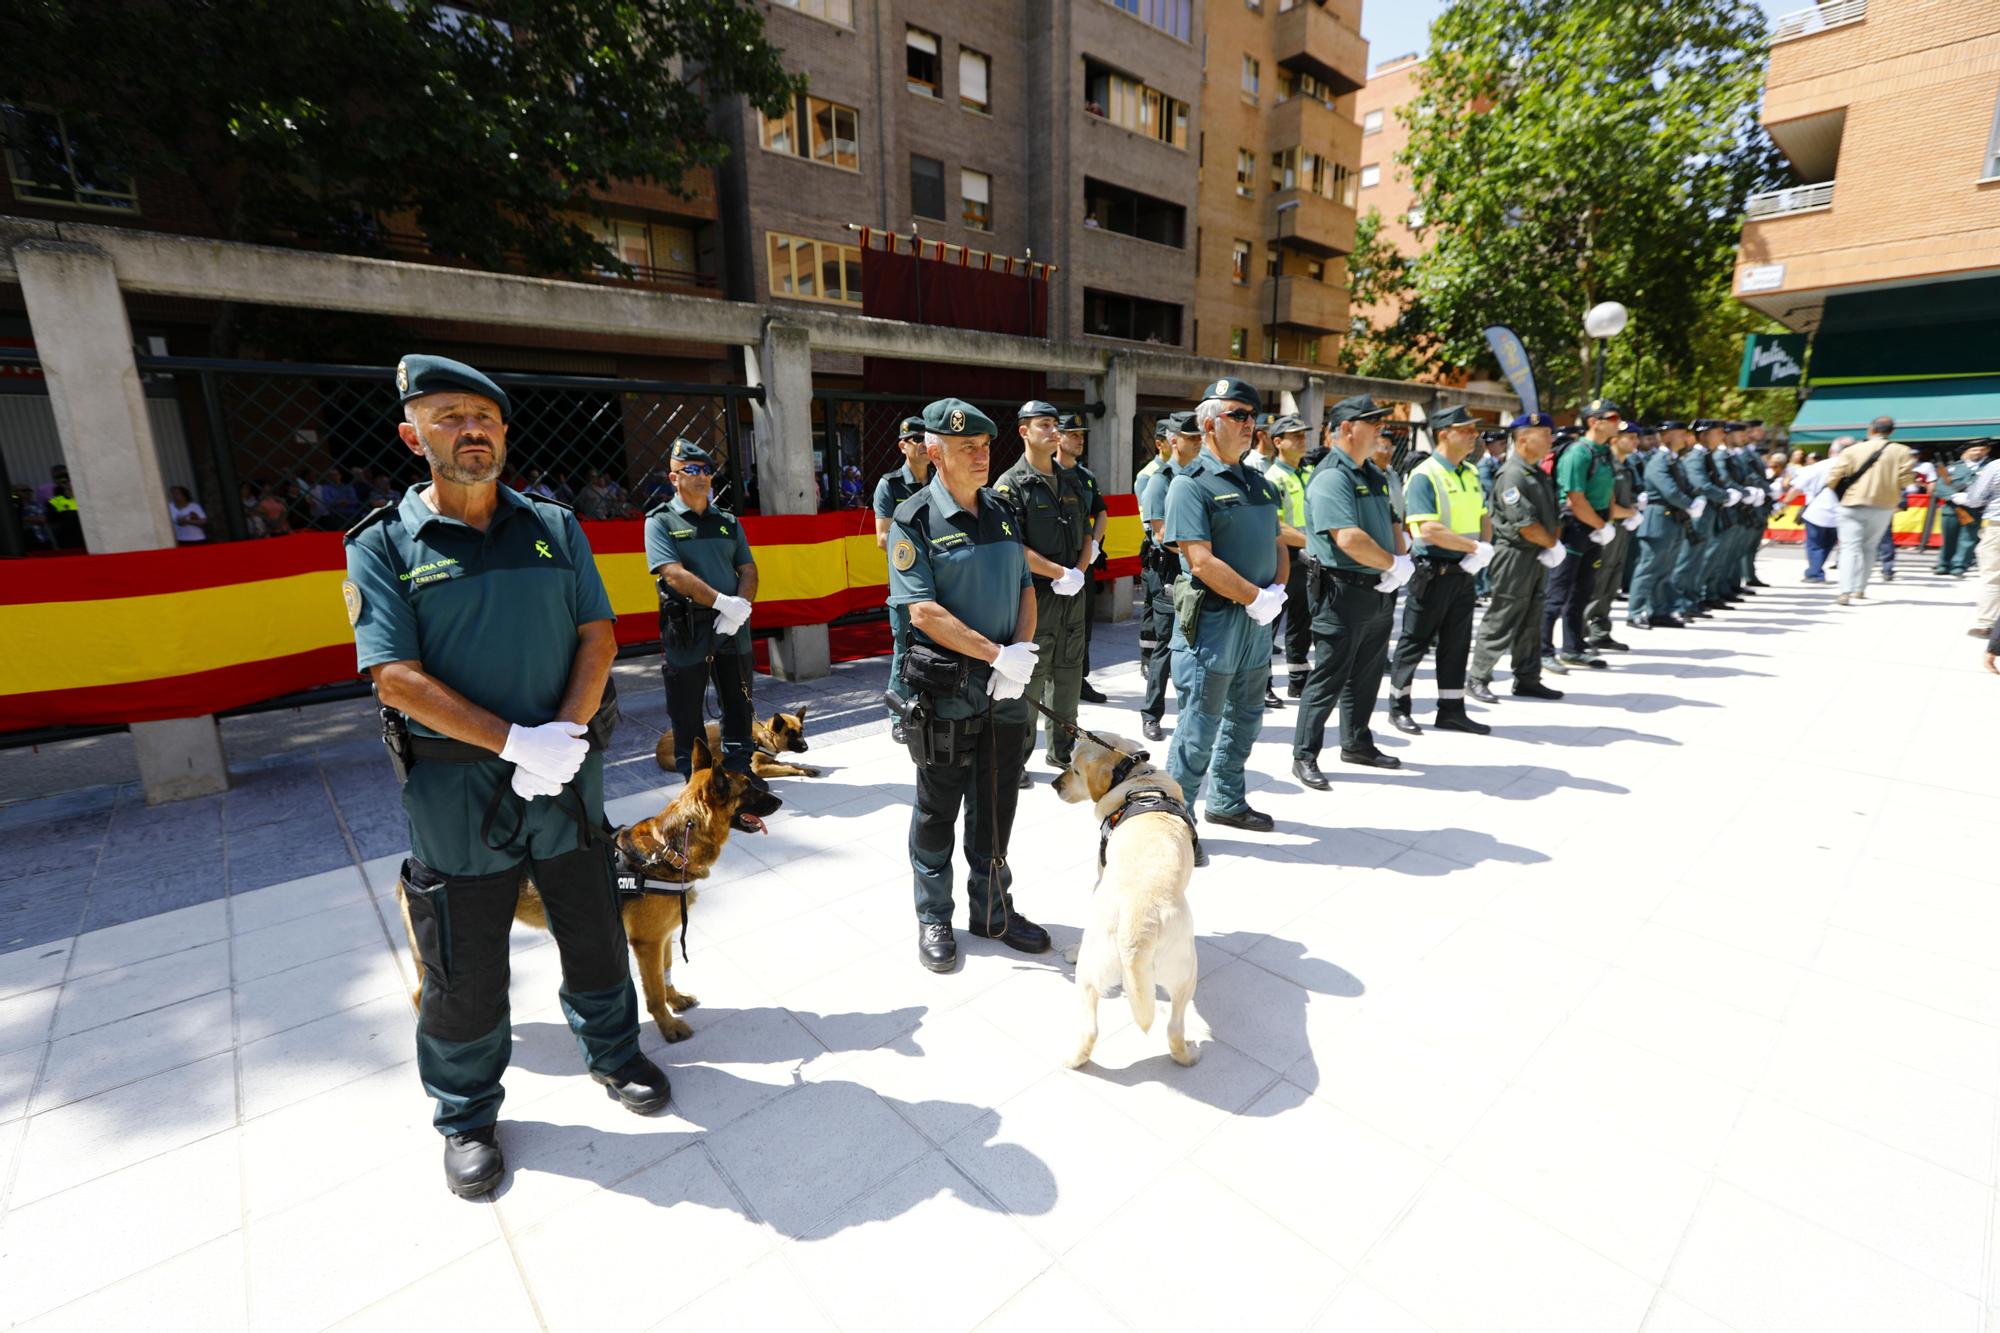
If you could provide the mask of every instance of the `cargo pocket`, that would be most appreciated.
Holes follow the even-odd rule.
[[[403,862],[401,876],[413,945],[426,974],[426,980],[442,990],[449,981],[449,913],[445,879],[412,856]]]

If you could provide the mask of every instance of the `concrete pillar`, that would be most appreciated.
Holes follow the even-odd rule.
[[[817,511],[817,491],[812,463],[812,371],[810,339],[806,328],[774,320],[767,322],[760,344],[744,347],[746,383],[764,388],[764,402],[753,405],[752,416],[757,436],[756,462],[762,511],[771,514],[803,514]],[[820,678],[830,673],[830,647],[827,625],[784,628],[770,644],[773,677],[784,681]]]
[[[14,247],[13,259],[72,483],[88,551],[101,554],[174,547],[167,496],[134,357],[128,317],[111,259],[93,246],[32,239]],[[146,801],[154,804],[224,791],[229,783],[221,740],[213,715],[131,725]]]
[[[1308,449],[1318,444],[1326,415],[1327,404],[1326,381],[1318,376],[1308,376],[1303,390],[1297,397],[1299,415],[1309,428]]]
[[[1084,459],[1105,494],[1124,494],[1132,492],[1135,467],[1135,428],[1139,377],[1136,364],[1130,356],[1114,355],[1108,358],[1104,373],[1086,380],[1090,398],[1103,405],[1101,411],[1091,420]],[[1124,575],[1100,587],[1095,604],[1095,617],[1102,622],[1124,622],[1132,617],[1134,600],[1134,578]]]

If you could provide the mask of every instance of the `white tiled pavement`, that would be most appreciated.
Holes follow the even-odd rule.
[[[702,896],[677,984],[703,998],[687,1044],[645,1043],[674,1073],[672,1112],[638,1120],[585,1079],[555,1003],[556,953],[542,935],[516,935],[515,1053],[502,1129],[512,1177],[495,1202],[466,1204],[445,1193],[415,1071],[391,859],[376,860],[0,957],[0,1324],[40,1329],[702,1329],[1202,1329],[1582,1333],[1967,1333],[2000,1328],[1995,1196],[2000,1097],[2000,905],[1989,824],[2000,790],[1994,681],[1964,632],[1972,587],[1910,572],[1849,611],[1796,584],[1797,558],[1772,551],[1763,566],[1778,587],[1715,625],[1647,635],[1609,671],[1561,680],[1572,699],[1485,709],[1494,737],[1382,735],[1410,768],[1384,775],[1333,764],[1334,793],[1305,793],[1284,775],[1291,712],[1273,715],[1254,756],[1255,800],[1281,822],[1266,839],[1219,832],[1191,894],[1200,937],[1199,1066],[1180,1070],[1110,1002],[1097,1064],[1063,1071],[1077,1015],[1063,964],[966,942],[963,971],[935,978],[916,967],[904,860],[909,768],[882,735],[815,750],[829,777],[788,783],[769,837],[735,839]],[[1025,796],[1014,845],[1019,904],[1068,943],[1085,909],[1096,831],[1044,786]],[[1138,683],[1130,670],[1100,678],[1128,709]],[[1131,730],[1130,712],[1094,708],[1086,722]],[[624,798],[614,818],[652,813],[658,795]]]

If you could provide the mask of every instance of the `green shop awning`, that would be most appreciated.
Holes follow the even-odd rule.
[[[1870,420],[1886,414],[1897,421],[1896,438],[1908,442],[1948,442],[2000,435],[2000,377],[1990,377],[1831,385],[1815,388],[1791,427],[1791,439],[1798,444],[1827,443],[1842,436],[1864,437]]]

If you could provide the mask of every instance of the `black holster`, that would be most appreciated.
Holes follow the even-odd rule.
[[[685,651],[701,645],[712,626],[715,616],[714,608],[701,606],[672,588],[663,577],[655,580],[660,604],[660,632],[664,647]]]
[[[956,767],[970,762],[986,723],[985,716],[960,719],[937,718],[932,700],[923,693],[909,699],[889,690],[884,696],[884,703],[903,725],[906,744],[914,763],[921,767]]]

